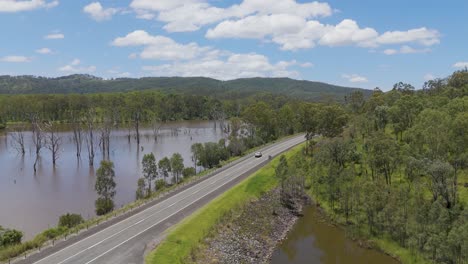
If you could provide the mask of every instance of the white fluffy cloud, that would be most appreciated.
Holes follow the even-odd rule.
[[[321,38],[319,42],[321,45],[334,46],[352,45],[367,46],[373,46],[372,42],[378,35],[377,31],[371,28],[360,28],[356,22],[350,19],[346,19],[335,26],[327,26],[325,33]]]
[[[464,68],[468,67],[468,62],[458,62],[454,64],[453,67],[456,68]]]
[[[139,56],[144,59],[176,60],[192,59],[212,49],[208,47],[201,47],[197,44],[193,42],[188,44],[179,44],[170,38],[163,36],[153,36],[142,30],[137,30],[130,33],[123,37],[116,38],[112,43],[112,45],[120,47],[131,46],[145,46]]]
[[[153,36],[142,30],[138,30],[128,34],[123,37],[116,38],[111,44],[118,47],[142,46],[142,50],[138,55],[133,53],[130,57],[134,58],[139,57],[143,59],[170,61],[162,64],[144,66],[143,70],[157,76],[202,76],[215,78],[223,80],[238,78],[259,76],[268,77],[297,77],[298,73],[289,68],[298,63],[295,61],[280,61],[276,63],[271,63],[267,57],[256,53],[238,54],[205,46],[201,46],[196,43],[181,44],[168,37],[160,36]]]
[[[368,81],[369,80],[365,77],[355,74],[343,74],[342,77],[343,78],[348,80],[349,82],[354,83],[367,83]]]
[[[64,34],[60,33],[52,33],[50,34],[49,34],[45,36],[44,35],[44,39],[63,39],[65,38]]]
[[[222,57],[209,59],[194,60],[170,63],[154,66],[144,66],[142,70],[149,72],[153,75],[158,76],[182,76],[189,77],[200,76],[209,77],[221,80],[227,80],[239,78],[260,77],[298,77],[298,73],[294,71],[289,70],[289,62],[279,62],[273,65],[266,56],[253,53],[251,54],[232,54],[226,58]]]
[[[172,32],[193,31],[197,30],[203,26],[231,18],[241,18],[255,14],[261,15],[278,14],[286,14],[298,16],[304,18],[327,16],[332,15],[332,8],[326,3],[315,2],[303,3],[299,3],[294,0],[244,0],[239,4],[224,8],[215,7],[204,0],[160,0],[156,1],[148,0],[133,0],[129,6],[137,12],[137,17],[145,19],[152,19],[154,18],[167,24],[163,27],[168,31]]]
[[[213,29],[208,30],[206,34],[206,38],[252,38],[256,39],[263,38],[270,35],[284,35],[290,32],[297,32],[306,26],[306,19],[297,16],[286,14],[274,14],[272,15],[261,15],[249,16],[243,19],[234,21],[235,20],[230,20],[224,21],[219,24]]]
[[[48,54],[53,53],[51,52],[53,51],[48,48],[40,48],[42,49],[38,49],[37,48],[36,53],[43,54]]]
[[[94,20],[99,21],[110,20],[114,14],[118,13],[118,9],[114,8],[104,8],[101,4],[100,2],[94,2],[85,6],[83,9],[84,12],[91,16]]]
[[[95,66],[87,66],[89,67],[79,66],[81,65],[81,61],[79,59],[75,59],[68,64],[64,66],[59,68],[58,70],[62,72],[73,73],[91,73],[97,70]]]
[[[4,62],[19,63],[30,62],[31,60],[31,58],[23,56],[10,55],[12,56],[7,56],[0,58],[0,61]]]
[[[284,50],[295,50],[299,49],[312,48],[318,44],[326,46],[341,46],[350,45],[364,47],[377,47],[381,45],[404,43],[414,43],[427,46],[439,43],[439,34],[437,31],[424,28],[403,32],[399,31],[386,32],[381,35],[374,29],[369,27],[361,28],[356,21],[347,18],[336,25],[327,25],[315,20],[308,20],[296,15],[275,14],[271,15],[255,15],[235,20],[230,20],[224,21],[207,31],[206,38],[253,38],[262,39],[271,37],[271,40],[279,45]],[[421,50],[403,51],[400,53],[414,53]]]
[[[0,12],[7,12],[11,13],[24,11],[28,11],[37,9],[42,8],[51,8],[57,6],[60,2],[56,0],[48,2],[41,0],[20,1],[16,0],[0,0]]]
[[[413,43],[417,43],[426,46],[431,46],[440,43],[440,34],[437,30],[429,29],[422,27],[422,28],[407,30],[409,31],[392,31],[386,32],[378,37],[376,40],[377,44],[392,44]]]
[[[416,49],[407,45],[403,45],[399,50],[395,49],[386,49],[382,52],[387,55],[404,54],[426,53],[432,52],[430,51],[432,50],[428,48]]]
[[[210,39],[223,38],[236,38],[259,39],[270,41],[279,45],[282,50],[294,50],[312,48],[317,45],[334,46],[354,46],[375,48],[383,45],[408,44],[415,44],[425,46],[434,45],[440,43],[440,35],[438,31],[424,27],[402,31],[388,31],[381,34],[371,27],[360,27],[357,22],[351,19],[345,19],[336,25],[324,24],[315,19],[330,16],[334,11],[327,2],[308,1],[301,3],[296,0],[244,0],[237,4],[222,8],[214,6],[207,0],[133,0],[129,6],[136,12],[138,17],[146,19],[155,19],[164,23],[164,30],[172,32],[195,31],[206,25],[214,25],[206,32],[205,36]],[[414,53],[420,50],[415,49],[414,52],[401,52],[388,50],[387,53]]]

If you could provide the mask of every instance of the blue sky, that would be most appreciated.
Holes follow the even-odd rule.
[[[440,1],[431,0],[357,1],[251,0],[224,1],[218,0],[138,0],[128,1],[106,0],[101,1],[41,0],[24,1],[0,0],[0,75],[37,75],[53,77],[77,73],[87,73],[106,78],[153,76],[205,76],[225,80],[242,77],[285,77],[326,82],[341,85],[368,88],[380,87],[387,91],[395,82],[404,81],[420,87],[426,79],[444,77],[456,70],[468,66],[468,31],[466,16],[468,0]]]

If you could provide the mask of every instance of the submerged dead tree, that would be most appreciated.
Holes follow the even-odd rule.
[[[110,136],[112,128],[112,122],[111,118],[107,117],[104,117],[103,123],[102,123],[99,132],[100,130],[100,144],[102,152],[103,158],[103,159],[108,160],[109,160],[110,154]]]
[[[94,136],[95,126],[95,121],[96,113],[93,109],[89,109],[85,115],[84,119],[85,127],[85,138],[88,155],[89,165],[92,166],[94,165],[94,158],[95,154],[94,149],[94,142],[95,134]]]
[[[16,149],[18,153],[20,153],[23,157],[25,154],[25,149],[24,132],[24,128],[22,127],[20,127],[16,129],[11,133],[10,133],[12,140],[13,138],[12,147]]]
[[[35,161],[33,165],[34,173],[36,173],[37,169],[37,163],[39,159],[41,149],[43,148],[44,140],[44,135],[39,119],[37,115],[33,115],[31,118],[32,130],[32,141],[35,148]]]
[[[154,139],[154,141],[157,141],[158,139],[159,133],[162,126],[162,124],[158,118],[154,118],[152,121],[152,127]]]
[[[72,124],[73,136],[73,140],[75,144],[76,150],[76,155],[78,158],[81,157],[82,146],[83,138],[83,129],[82,124],[79,119],[77,115],[74,113],[71,114]]]
[[[52,162],[54,167],[55,167],[57,159],[59,158],[60,149],[62,144],[62,139],[59,133],[57,126],[51,122],[47,122],[44,126],[45,126],[45,132],[46,130],[45,139],[45,146],[51,151],[52,157]]]

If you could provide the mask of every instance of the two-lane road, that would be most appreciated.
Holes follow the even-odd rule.
[[[20,262],[24,263],[50,264],[75,263],[83,264],[94,263],[143,263],[145,249],[152,241],[163,239],[164,231],[219,195],[268,162],[268,155],[275,156],[304,141],[304,136],[300,135],[277,143],[263,149],[263,157],[259,158],[249,157],[207,179],[168,198],[147,209],[125,219],[81,240],[47,256],[40,258],[33,255],[27,259]]]

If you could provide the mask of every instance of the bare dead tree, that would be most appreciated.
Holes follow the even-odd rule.
[[[44,124],[45,128],[46,134],[45,139],[45,144],[47,148],[51,151],[52,157],[52,162],[54,167],[55,167],[57,159],[59,158],[60,150],[62,143],[62,139],[58,131],[57,125],[56,125],[51,122],[48,122]]]
[[[81,155],[82,146],[83,136],[82,137],[83,132],[83,128],[81,123],[76,113],[73,112],[71,115],[72,123],[73,136],[73,140],[75,144],[76,150],[76,156],[79,158]]]
[[[13,139],[12,144],[11,142],[13,148],[15,148],[18,152],[19,153],[24,156],[25,154],[25,150],[24,131],[24,127],[18,127],[10,134],[12,139]]]
[[[103,123],[102,123],[99,132],[100,130],[100,145],[102,150],[103,158],[105,159],[109,159],[110,155],[110,136],[113,124],[111,119],[107,115],[104,119]]]
[[[158,118],[154,118],[152,121],[152,128],[153,132],[154,140],[157,141],[159,134],[159,132],[162,126],[162,124]]]
[[[94,164],[94,158],[95,154],[94,149],[94,137],[95,126],[94,121],[96,116],[96,112],[92,109],[88,109],[88,110],[85,115],[84,119],[85,127],[86,131],[85,136],[86,145],[88,153],[89,165],[92,167]]]
[[[35,161],[33,166],[34,170],[34,173],[36,173],[36,168],[38,160],[39,160],[40,152],[44,144],[44,135],[39,119],[37,115],[33,115],[31,118],[32,128],[32,141],[35,148],[35,154],[36,156]]]
[[[136,111],[133,115],[134,126],[136,133],[137,145],[141,144],[140,143],[140,135],[139,131],[141,119],[141,113],[140,111]]]
[[[216,107],[212,109],[211,114],[211,115],[215,122],[214,124],[214,128],[217,129],[217,124],[219,123],[220,128],[225,134],[227,130],[226,121],[226,115],[224,111],[223,111],[221,107]]]

